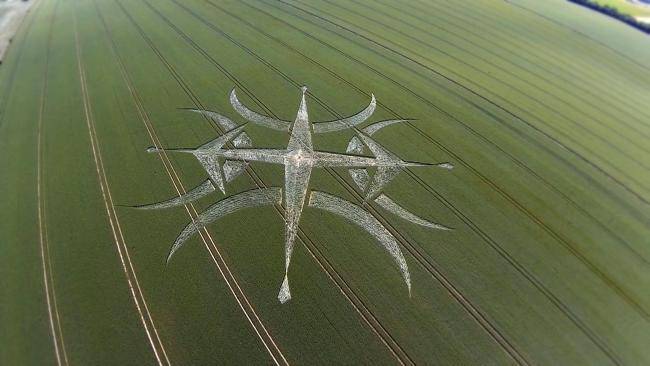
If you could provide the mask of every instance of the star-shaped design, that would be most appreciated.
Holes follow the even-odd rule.
[[[365,190],[364,200],[373,199],[388,210],[414,223],[433,228],[447,230],[444,226],[426,221],[405,210],[380,192],[403,168],[434,165],[430,164],[404,161],[372,139],[370,135],[383,127],[403,120],[382,121],[359,131],[356,126],[371,115],[375,107],[374,95],[369,106],[358,114],[341,120],[316,124],[319,132],[327,132],[350,128],[355,130],[357,140],[351,139],[347,154],[314,150],[312,139],[314,128],[309,119],[306,97],[307,87],[303,86],[300,104],[293,124],[261,115],[248,109],[239,102],[234,91],[231,94],[231,102],[237,111],[250,121],[274,129],[291,131],[287,149],[253,148],[247,135],[243,132],[245,125],[238,126],[228,119],[214,112],[194,110],[205,114],[230,130],[221,136],[195,149],[170,149],[166,150],[193,154],[209,174],[211,179],[183,196],[161,203],[140,207],[145,208],[160,208],[178,205],[198,198],[214,190],[216,185],[225,194],[225,182],[244,169],[251,162],[259,162],[284,165],[284,181],[283,198],[285,209],[285,272],[278,299],[283,303],[290,299],[288,272],[301,215],[306,204],[312,168],[335,167],[349,168],[356,185]],[[410,289],[408,270],[401,251],[390,234],[375,219],[364,217],[368,226],[380,227],[374,233],[397,261]],[[316,202],[322,202],[321,208],[337,213],[343,206],[355,211],[358,206],[339,201],[335,197],[316,191]],[[241,197],[243,201],[236,203],[241,207],[272,203],[270,199],[257,193],[244,192],[231,197]],[[191,224],[183,231],[172,247],[168,259],[192,233],[198,231],[198,224]],[[376,172],[370,181],[362,187],[361,178],[369,167],[376,167]],[[214,211],[224,210],[230,212],[224,207],[230,202],[226,199],[214,205]],[[374,156],[353,155],[349,152],[362,152],[364,144]],[[435,166],[450,169],[451,164],[443,163]],[[234,141],[235,148],[227,148],[225,144]],[[149,152],[159,152],[163,149],[152,147]],[[220,160],[226,160],[224,166],[220,169]]]

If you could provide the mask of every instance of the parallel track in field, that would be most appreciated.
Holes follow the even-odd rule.
[[[320,15],[321,14],[340,20],[337,16],[330,14],[319,9],[317,14],[312,6],[306,6],[313,10],[308,10],[282,0],[279,2],[309,15],[366,41],[395,55],[421,67],[443,78],[473,95],[494,106],[521,121],[585,162],[599,171],[646,205],[650,205],[649,201],[645,194],[637,191],[610,173],[604,168],[587,158],[574,148],[554,137],[543,129],[524,119],[503,105],[473,89],[465,84],[473,85],[473,81],[467,80],[459,81],[462,77],[455,75],[456,79],[428,65],[432,64],[453,74],[453,72],[439,63],[412,50],[406,49],[413,57],[365,35],[347,26]],[[616,166],[610,164],[610,168],[616,171],[618,175],[625,178],[646,190],[650,189],[642,182],[626,173]],[[556,128],[549,127],[555,134],[562,135],[573,144],[580,146],[580,143]],[[544,125],[544,119],[538,115],[524,110],[525,114],[532,116],[536,123]],[[603,141],[607,145],[623,154],[629,159],[636,159],[627,153],[622,151],[618,147]],[[363,32],[371,35],[376,38],[383,39],[389,43],[394,43],[375,33],[361,28]],[[598,153],[584,147],[582,148],[590,154],[602,158]],[[503,102],[508,99],[494,92]],[[540,102],[544,107],[549,108],[545,103]],[[316,23],[310,22],[315,25],[325,28]],[[644,169],[649,169],[644,164]],[[603,140],[600,136],[595,137]],[[418,60],[419,58],[427,63]]]
[[[639,62],[633,58],[617,49],[613,48],[591,36],[568,25],[562,22],[553,19],[541,13],[512,1],[508,1],[511,6],[516,7],[537,17],[560,27],[565,28],[572,32],[581,36],[582,37],[613,53],[638,67],[646,72],[650,72],[650,67]]]
[[[113,201],[111,192],[103,162],[100,144],[97,136],[91,101],[88,94],[84,63],[81,55],[82,51],[78,34],[76,12],[73,13],[74,39],[75,43],[77,66],[85,119],[87,125],[93,158],[105,208],[115,244],[133,301],[158,365],[172,365],[168,357],[140,286],[134,266],[130,258],[128,247],[125,240]]]
[[[306,32],[292,24],[246,2],[241,2],[245,5],[279,21],[291,28],[322,45],[331,49],[352,61],[364,67],[431,107],[460,125],[474,135],[489,143],[495,149],[502,150],[499,146],[480,134],[465,121],[442,109],[433,101],[418,93],[398,81],[391,78],[364,62],[342,51],[312,34]],[[576,171],[581,177],[597,188],[604,195],[615,198],[609,190],[602,183],[583,173],[581,169],[556,151],[541,143],[534,137],[515,128],[502,119],[483,107],[475,103],[461,95],[441,85],[437,80],[429,78],[425,75],[414,70],[408,70],[429,81],[435,85],[453,94],[473,107],[483,112],[512,133],[526,140],[526,142],[544,151],[572,171]],[[622,201],[623,206],[630,214],[643,220],[645,225],[650,227],[650,222],[639,209]],[[391,63],[398,68],[403,66],[393,62],[382,54],[378,53],[351,39],[347,40],[370,52],[374,52],[377,56]],[[296,17],[311,24],[307,19],[291,13],[287,14]],[[381,106],[390,111],[388,107],[378,101]],[[326,31],[332,32],[325,28],[321,28]],[[366,96],[368,93],[362,91]],[[559,189],[554,189],[559,193]]]
[[[235,277],[225,260],[217,244],[207,228],[203,228],[199,233],[201,239],[231,293],[267,352],[276,365],[288,365],[289,363],[275,340],[271,335]],[[95,1],[95,8],[110,42],[112,54],[119,68],[122,79],[131,96],[132,100],[140,118],[146,129],[151,141],[154,146],[161,147],[161,141],[136,89],[127,71],[123,60],[120,56],[110,30]],[[162,152],[159,156],[172,185],[179,196],[184,195],[186,191],[179,174],[166,153]],[[197,219],[198,213],[194,205],[190,203],[184,206],[192,223]]]
[[[553,53],[551,58],[547,52],[538,52],[533,41],[522,35],[522,29],[517,30],[484,12],[480,15],[484,18],[494,22],[501,32],[496,31],[479,23],[480,16],[472,13],[476,12],[469,7],[463,7],[461,3],[457,4],[463,11],[463,17],[473,21],[473,29],[467,26],[459,15],[439,6],[434,2],[427,4],[435,12],[428,12],[426,8],[415,6],[416,3],[422,4],[421,0],[407,4],[412,11],[427,15],[427,18],[421,17],[415,17],[420,21],[464,40],[480,49],[506,52],[510,58],[501,56],[503,60],[509,62],[513,59],[519,59],[539,69],[542,72],[529,71],[541,79],[551,83],[549,75],[558,79],[562,84],[572,87],[566,91],[574,90],[589,96],[590,100],[596,100],[602,103],[610,103],[608,107],[623,115],[647,126],[646,121],[639,117],[647,112],[639,108],[639,104],[622,97],[625,93],[620,87],[620,80],[612,78],[590,64],[573,62],[560,52]],[[602,92],[602,85],[578,73],[577,66],[607,82],[609,92],[606,98],[597,92]],[[474,42],[461,34],[470,35],[481,42]],[[517,49],[525,48],[530,51],[526,53],[518,53]],[[451,28],[435,26],[441,24],[450,25]],[[518,64],[523,69],[529,69],[522,65]],[[533,34],[529,38],[536,39]],[[591,104],[600,109],[597,104]],[[456,33],[453,29],[461,31]],[[556,82],[555,85],[562,86]],[[544,67],[548,65],[553,67]]]
[[[47,41],[45,48],[45,55],[43,75],[43,80],[40,97],[40,102],[37,123],[37,139],[36,143],[37,149],[37,159],[36,163],[37,177],[36,185],[37,199],[37,220],[39,235],[39,240],[43,280],[48,316],[57,365],[68,365],[69,363],[63,334],[61,326],[61,318],[58,306],[50,250],[50,244],[48,239],[47,222],[45,199],[43,196],[43,178],[45,168],[43,165],[43,122],[45,111],[45,103],[48,86],[48,71],[50,64],[50,57],[53,28],[59,3],[57,1],[50,17]],[[40,1],[36,6],[40,8],[42,3]],[[30,26],[36,14],[35,13],[29,25]]]

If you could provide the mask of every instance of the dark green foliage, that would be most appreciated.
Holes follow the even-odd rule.
[[[591,0],[567,0],[570,2],[578,4],[600,12],[607,15],[617,19],[632,26],[633,27],[642,31],[646,33],[650,34],[650,24],[641,22],[634,17],[628,14],[622,13],[614,7],[607,5],[603,5]]]

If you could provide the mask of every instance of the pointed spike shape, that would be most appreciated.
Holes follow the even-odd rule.
[[[312,167],[309,162],[303,163],[298,162],[297,164],[287,164],[285,167],[285,200],[286,214],[285,237],[285,276],[288,272],[295,241],[298,231],[298,225],[306,198],[307,189]]]
[[[185,153],[194,153],[195,149],[172,148],[160,148],[153,146],[152,146],[146,149],[147,154],[148,153],[156,153],[173,152],[178,153],[176,152]]]
[[[296,118],[291,130],[291,134],[287,149],[287,154],[284,159],[285,171],[285,199],[286,215],[285,238],[285,276],[287,276],[296,237],[298,230],[298,225],[305,202],[310,177],[313,166],[313,151],[311,135],[311,128],[308,114],[306,98],[307,87],[301,87],[302,93],[301,102],[297,112]]]
[[[278,294],[278,300],[283,304],[290,300],[291,298],[288,276],[286,274],[285,276]]]
[[[311,134],[311,125],[309,121],[306,98],[307,87],[303,86],[301,89],[302,93],[301,100],[297,113],[296,118],[292,126],[290,139],[287,150],[296,150],[300,149],[308,151],[312,151],[313,149]]]

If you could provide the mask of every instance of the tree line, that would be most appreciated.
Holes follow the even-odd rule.
[[[617,9],[611,6],[607,5],[599,4],[592,0],[567,0],[570,2],[578,4],[584,6],[602,13],[617,19],[630,25],[644,32],[645,33],[650,34],[650,24],[644,23],[639,21],[635,18],[628,14],[622,13]]]

